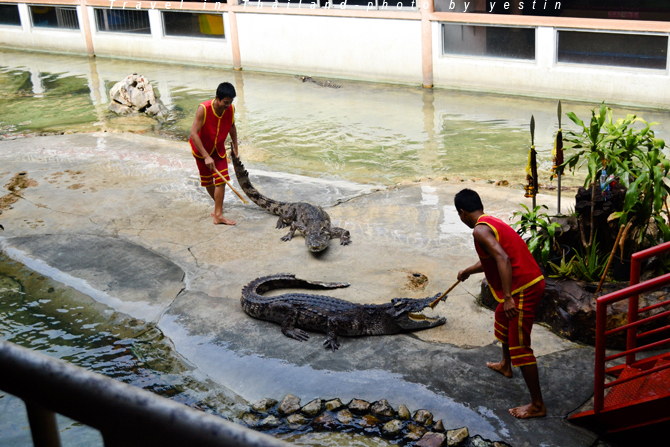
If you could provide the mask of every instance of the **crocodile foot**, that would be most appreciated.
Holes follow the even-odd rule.
[[[300,329],[296,328],[292,329],[290,329],[285,331],[284,333],[287,337],[292,338],[299,341],[305,341],[309,339],[309,335],[304,331]]]
[[[325,342],[323,343],[326,348],[330,348],[333,352],[339,348],[340,346],[339,342],[337,342],[337,340],[331,338],[327,338]]]

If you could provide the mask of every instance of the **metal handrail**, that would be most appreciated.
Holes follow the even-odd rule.
[[[54,413],[61,414],[99,430],[102,435],[105,447],[127,446],[164,446],[168,445],[246,447],[288,447],[287,443],[268,435],[250,429],[210,414],[205,413],[146,391],[8,342],[0,340],[0,389],[20,398],[25,401],[35,447],[59,447],[60,441]]]
[[[670,342],[670,338],[639,348],[637,347],[638,327],[643,323],[658,318],[658,316],[652,316],[638,321],[639,311],[639,294],[656,290],[670,283],[670,273],[644,282],[640,283],[641,262],[647,259],[670,251],[670,241],[659,245],[633,254],[631,262],[631,277],[629,287],[611,293],[597,298],[596,313],[596,340],[594,394],[594,413],[597,414],[603,410],[604,402],[604,391],[607,386],[604,383],[606,362],[626,355],[626,366],[635,363],[636,353]],[[607,305],[628,299],[628,321],[624,327],[606,331]],[[627,331],[627,341],[626,350],[618,354],[606,357],[606,336],[624,329]],[[633,377],[637,378],[648,375],[660,369],[653,368]],[[666,302],[647,307],[641,310],[646,311],[661,306],[670,301],[666,299]],[[616,383],[622,383],[633,379],[619,379]]]

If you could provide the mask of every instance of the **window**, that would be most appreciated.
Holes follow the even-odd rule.
[[[224,33],[223,16],[219,14],[187,13],[177,12],[162,12],[163,19],[164,31],[165,36],[181,36],[196,37],[219,38],[224,38]]]
[[[667,61],[668,36],[631,34],[625,33],[585,32],[579,31],[558,31],[558,62],[643,68],[658,69],[666,69]]]
[[[137,10],[95,9],[96,26],[99,32],[112,32],[142,34],[151,34],[148,11]]]
[[[443,24],[443,54],[506,58],[529,60],[535,60],[535,28],[509,27],[486,26],[451,24]]]
[[[42,6],[30,6],[30,12],[31,14],[33,27],[40,28],[55,28],[79,30],[79,25],[76,7]]]
[[[418,9],[418,0],[275,0],[238,0],[240,5],[244,5],[249,8],[263,9],[276,3],[282,8],[323,9],[354,9],[377,10],[389,11],[405,9]]]
[[[16,25],[20,26],[21,24],[18,7],[18,5],[0,5],[0,25]]]
[[[435,0],[435,11],[440,12],[454,12],[472,14],[522,15],[531,16],[560,17],[571,17],[593,19],[607,19],[645,21],[670,21],[670,3],[666,0],[525,0],[504,0],[500,1],[488,0]]]

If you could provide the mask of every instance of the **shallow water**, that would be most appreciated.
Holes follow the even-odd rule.
[[[0,338],[107,376],[164,396],[198,409],[233,420],[245,406],[245,402],[228,390],[216,384],[190,365],[175,352],[170,342],[154,324],[127,317],[70,288],[28,269],[0,253]]]
[[[322,177],[386,184],[429,178],[477,178],[523,182],[530,140],[529,123],[532,114],[536,118],[535,142],[537,146],[541,183],[548,184],[554,136],[558,128],[555,100],[517,97],[342,80],[334,80],[341,88],[333,89],[302,81],[293,76],[98,58],[90,58],[0,50],[0,134],[9,135],[72,131],[79,132],[95,130],[131,131],[186,141],[198,103],[212,98],[218,82],[229,81],[237,87],[236,119],[243,157],[254,165],[271,170]],[[145,117],[118,117],[108,111],[108,92],[112,85],[132,73],[139,73],[148,78],[170,111],[168,118],[161,121]],[[616,117],[631,113],[662,124],[656,127],[659,138],[664,136],[666,123],[670,123],[670,111],[646,110],[615,106]],[[563,112],[573,111],[585,121],[590,117],[589,110],[598,104],[574,103],[563,101]],[[567,175],[563,184],[578,184],[580,179]],[[564,114],[563,130],[576,128]]]

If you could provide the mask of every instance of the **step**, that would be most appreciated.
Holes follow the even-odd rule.
[[[605,411],[609,407],[620,406],[632,401],[637,400],[640,388],[642,387],[647,377],[645,376],[612,387],[610,392],[605,396],[603,406]],[[638,374],[642,371],[639,369],[626,366],[619,375],[619,379],[627,378]]]
[[[639,388],[637,399],[641,399],[665,396],[670,394],[670,368],[652,374],[646,377],[644,384]],[[670,364],[670,359],[659,359],[653,367],[656,367]]]

